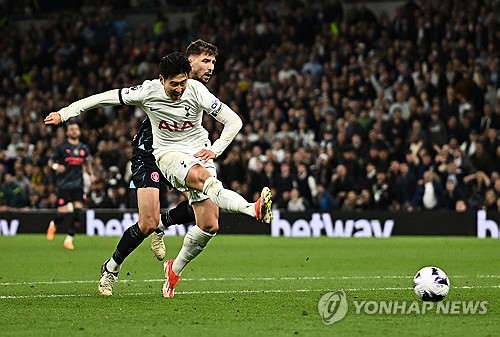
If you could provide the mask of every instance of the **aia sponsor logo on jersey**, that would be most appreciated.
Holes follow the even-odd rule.
[[[154,182],[158,183],[160,181],[160,177],[158,172],[152,172],[151,175],[151,180]]]
[[[172,123],[167,122],[169,121],[161,120],[159,123],[158,128],[159,130],[178,131],[183,131],[187,129],[194,128],[194,124],[190,121],[184,121],[181,126],[181,124],[175,121]]]

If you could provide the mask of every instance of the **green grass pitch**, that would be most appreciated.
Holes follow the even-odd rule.
[[[498,336],[500,332],[500,242],[496,240],[481,240],[474,238],[430,237],[395,237],[387,239],[277,238],[262,236],[218,235],[211,241],[204,252],[185,269],[173,299],[165,299],[160,295],[163,276],[162,265],[151,255],[149,238],[127,259],[122,269],[112,297],[100,297],[96,290],[102,262],[109,257],[118,241],[118,237],[88,237],[81,235],[76,238],[74,252],[62,249],[63,236],[59,235],[50,243],[41,235],[19,235],[14,237],[0,237],[0,336],[306,336]],[[403,314],[357,313],[352,301],[387,301],[410,302],[416,300],[412,287],[412,276],[425,265],[434,265],[444,269],[451,281],[451,290],[445,301],[488,301],[487,314],[439,314],[435,312]],[[343,289],[347,295],[348,311],[344,319],[330,325],[324,324],[318,311],[318,301],[326,292]],[[168,258],[174,257],[183,242],[181,237],[166,238]]]

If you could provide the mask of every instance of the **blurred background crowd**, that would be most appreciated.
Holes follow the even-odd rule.
[[[8,13],[0,19],[0,209],[25,208],[57,208],[57,198],[54,172],[47,163],[54,148],[65,139],[64,127],[45,127],[42,119],[49,113],[89,95],[111,89],[135,85],[158,76],[158,64],[161,57],[172,51],[183,51],[191,41],[200,38],[219,46],[219,54],[214,74],[208,86],[211,91],[240,115],[245,124],[236,140],[217,161],[219,177],[226,186],[253,201],[263,186],[271,186],[275,196],[275,207],[292,211],[313,210],[388,210],[401,211],[449,209],[459,211],[483,209],[499,211],[500,205],[500,150],[499,141],[500,111],[500,2],[494,0],[401,2],[393,15],[375,12],[363,4],[347,6],[340,1],[295,0],[291,1],[186,1],[184,7],[175,9],[178,15],[190,12],[189,18],[172,24],[168,5],[161,1],[74,1],[61,7],[57,1],[0,1],[0,13]],[[92,110],[78,118],[82,131],[81,140],[90,146],[96,180],[86,186],[88,208],[130,208],[129,194],[131,141],[145,115],[139,108],[120,106]],[[222,126],[206,115],[203,123],[214,140],[219,136]],[[132,22],[133,12],[150,12],[151,21]],[[168,200],[172,205],[179,201],[176,191],[168,191]],[[23,19],[24,29],[15,23]]]

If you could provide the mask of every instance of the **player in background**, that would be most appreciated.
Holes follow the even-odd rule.
[[[146,113],[151,122],[153,134],[153,147],[157,165],[164,176],[177,190],[187,192],[196,217],[196,225],[191,228],[186,235],[181,249],[175,260],[169,260],[164,263],[164,267],[166,279],[162,289],[164,297],[173,297],[175,287],[185,266],[203,251],[206,245],[218,230],[219,207],[229,211],[246,214],[266,223],[270,223],[272,219],[271,205],[273,200],[269,187],[264,187],[258,200],[254,203],[249,203],[236,192],[226,189],[216,177],[216,170],[213,160],[224,151],[234,138],[242,126],[242,121],[234,111],[219,100],[199,81],[188,79],[191,67],[186,54],[176,52],[165,56],[161,61],[159,79],[144,81],[142,85],[119,89],[114,89],[82,99],[56,112],[50,113],[45,119],[46,124],[57,124],[90,109],[107,105],[135,105],[141,107]],[[101,277],[98,288],[101,295],[112,294],[112,287],[121,266],[113,257],[103,264]],[[225,125],[219,137],[212,145],[208,137],[208,132],[202,126],[203,111]],[[139,223],[130,227],[130,240],[136,247],[151,233],[156,229],[156,225],[142,232]],[[143,200],[154,204],[156,212],[144,216],[157,217],[152,223],[159,224],[159,199]],[[126,257],[132,250],[119,252]]]
[[[75,248],[73,242],[74,237],[80,225],[81,219],[83,214],[82,210],[84,205],[84,191],[83,168],[93,177],[88,146],[80,142],[80,126],[75,122],[68,122],[66,130],[67,141],[60,144],[55,148],[53,155],[49,162],[49,164],[56,173],[56,181],[58,201],[57,213],[56,218],[50,221],[46,236],[49,241],[53,240],[57,230],[67,215],[71,214],[70,225],[67,234],[63,244],[64,249],[72,250]]]
[[[190,43],[186,50],[186,54],[191,65],[191,70],[189,77],[197,80],[206,85],[209,81],[213,73],[218,53],[218,48],[214,45],[200,39]],[[164,230],[171,225],[178,224],[190,223],[195,221],[194,212],[188,201],[188,194],[182,193],[186,199],[173,208],[160,216],[160,223],[155,231],[151,235],[151,249],[158,260],[162,261],[166,253],[165,245],[163,240]],[[150,120],[146,119],[141,126],[138,135],[142,129],[145,134],[140,138],[145,139],[152,139],[152,132]],[[153,172],[160,172],[156,164],[155,159],[152,153],[152,144],[146,147],[151,150],[147,155],[149,157],[143,158],[146,154],[142,154],[143,161],[149,161],[148,167],[154,167]],[[133,167],[136,155],[131,158]],[[136,146],[134,146],[134,153],[136,153]],[[159,192],[162,193],[162,188]]]

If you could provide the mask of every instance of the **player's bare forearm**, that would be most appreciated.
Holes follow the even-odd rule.
[[[61,123],[62,121],[62,119],[59,113],[57,112],[52,112],[44,119],[44,123],[47,125],[57,125]]]

